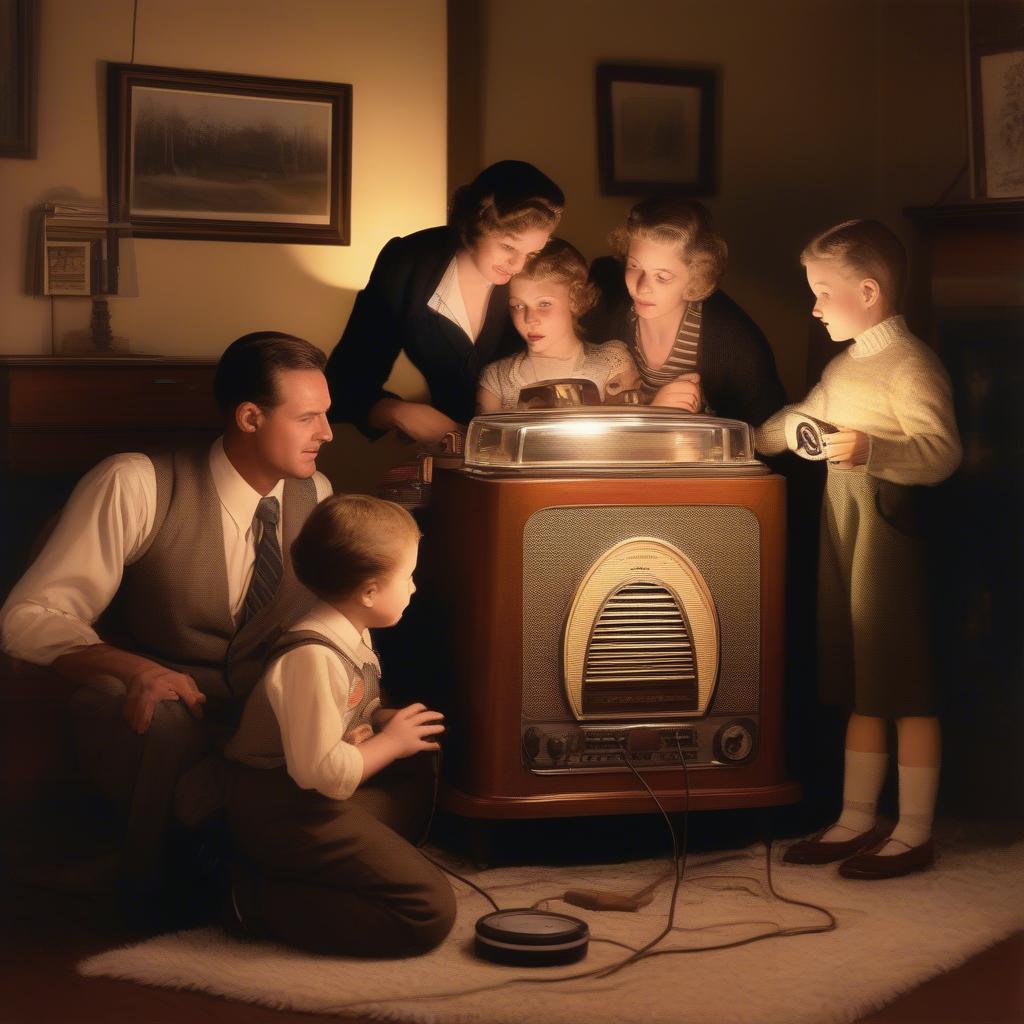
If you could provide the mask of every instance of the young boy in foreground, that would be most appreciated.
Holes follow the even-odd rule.
[[[415,955],[435,947],[448,933],[454,921],[454,897],[446,878],[414,848],[428,824],[433,799],[434,761],[442,716],[418,704],[391,711],[380,707],[378,661],[370,645],[368,629],[396,624],[415,589],[412,578],[420,534],[410,514],[396,504],[361,495],[329,497],[314,509],[291,549],[296,576],[319,598],[318,604],[279,639],[246,706],[240,727],[224,753],[236,763],[228,800],[228,821],[241,859],[234,873],[227,923],[233,931],[277,939],[314,952],[374,957]]]

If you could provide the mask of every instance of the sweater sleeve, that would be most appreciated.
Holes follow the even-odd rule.
[[[934,485],[941,482],[953,473],[961,461],[962,450],[954,414],[949,378],[937,361],[913,360],[900,369],[889,383],[893,413],[900,424],[900,433],[894,436],[872,435],[867,471],[871,475],[894,483]]]
[[[785,419],[791,413],[802,413],[823,420],[825,407],[825,391],[820,381],[802,401],[785,406],[754,430],[755,448],[764,455],[776,455],[787,449],[785,434]]]
[[[351,683],[345,664],[331,651],[321,644],[307,644],[286,653],[271,663],[264,678],[268,699],[279,724],[288,773],[301,788],[314,789],[332,799],[347,799],[358,788],[363,772],[363,759],[356,747],[343,739],[347,726],[345,711],[348,706]]]
[[[330,418],[332,422],[351,422],[365,435],[373,440],[385,433],[372,427],[368,421],[370,410],[382,397],[397,397],[383,389],[402,347],[403,341],[399,316],[400,297],[404,289],[406,275],[402,268],[402,237],[391,238],[380,252],[365,288],[357,294],[351,314],[339,341],[329,359],[325,370],[332,399]]]

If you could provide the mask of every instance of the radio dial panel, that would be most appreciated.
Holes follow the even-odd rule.
[[[746,763],[757,753],[756,725],[751,719],[709,718],[696,722],[626,724],[602,726],[571,726],[563,722],[523,723],[522,756],[524,767],[535,774],[606,771],[630,771],[624,760],[624,751],[637,767],[652,768],[679,767],[680,755],[691,766]]]

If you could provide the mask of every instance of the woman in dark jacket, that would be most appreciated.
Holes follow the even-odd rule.
[[[531,164],[506,160],[488,167],[471,183],[453,194],[447,225],[391,239],[380,252],[366,287],[358,294],[349,320],[326,369],[332,397],[331,421],[353,423],[371,439],[395,428],[414,440],[431,443],[474,416],[477,379],[483,366],[523,347],[508,315],[508,280],[521,269],[527,257],[543,248],[560,217],[565,198],[558,186]],[[423,375],[430,390],[431,403],[408,402],[383,389],[399,352],[403,351]]]
[[[644,200],[632,208],[625,225],[609,237],[617,260],[603,258],[594,262],[590,276],[602,291],[602,302],[584,323],[595,341],[617,338],[629,344],[642,377],[642,396],[648,403],[742,420],[757,427],[784,404],[785,396],[770,348],[762,332],[746,313],[718,287],[726,265],[727,247],[712,227],[707,209],[697,201],[667,195]]]

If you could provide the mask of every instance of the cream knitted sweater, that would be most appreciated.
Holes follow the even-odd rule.
[[[802,401],[783,408],[755,431],[756,447],[765,455],[777,454],[786,448],[784,425],[786,413],[801,412],[827,422],[842,430],[859,430],[870,438],[870,452],[865,471],[876,477],[898,484],[938,484],[958,467],[962,452],[954,415],[949,377],[934,352],[908,331],[904,318],[897,314],[855,337],[854,344],[834,358],[825,368],[821,380]]]

